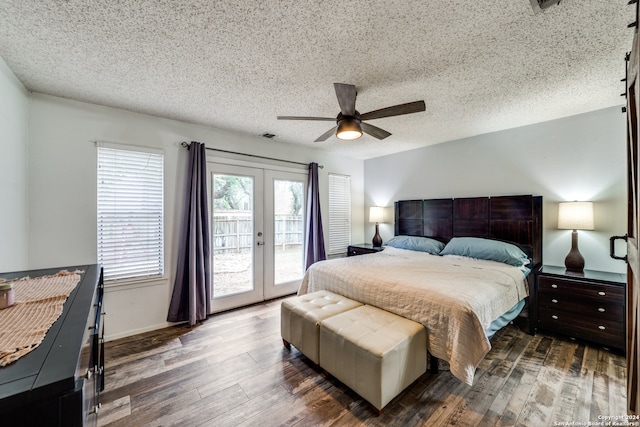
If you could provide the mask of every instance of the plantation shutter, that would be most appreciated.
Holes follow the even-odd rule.
[[[163,154],[156,150],[123,147],[115,148],[99,142],[98,147],[97,231],[98,251],[98,261],[104,269],[104,280],[163,277],[164,272],[163,211]]]
[[[334,174],[328,174],[329,184],[329,247],[328,254],[334,254],[345,253],[348,247],[351,243],[351,183],[350,176]]]

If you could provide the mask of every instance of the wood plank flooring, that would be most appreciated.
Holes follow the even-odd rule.
[[[290,352],[284,348],[280,336],[280,299],[212,316],[206,321],[192,328],[177,326],[106,343],[106,387],[101,397],[103,405],[99,415],[100,426],[318,426],[551,426],[560,422],[599,422],[598,415],[625,415],[625,360],[623,356],[581,343],[541,334],[532,337],[513,325],[505,326],[492,340],[492,349],[478,368],[473,386],[467,386],[445,370],[436,375],[426,373],[387,406],[379,417],[375,416],[368,403],[333,377],[323,373],[294,348]]]

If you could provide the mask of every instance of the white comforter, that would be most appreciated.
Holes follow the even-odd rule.
[[[465,383],[472,385],[476,368],[491,347],[484,331],[491,322],[509,310],[519,301],[529,295],[526,278],[520,269],[501,263],[454,256],[435,256],[424,253],[387,247],[380,253],[317,262],[309,268],[302,282],[298,295],[325,289],[363,303],[372,305],[423,324],[428,334],[427,346],[431,354],[449,363],[452,374]]]

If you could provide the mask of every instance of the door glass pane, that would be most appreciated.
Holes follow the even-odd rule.
[[[274,180],[274,284],[277,285],[301,278],[303,274],[303,241],[304,229],[303,214],[304,210],[303,206],[304,200],[303,183],[298,181],[282,180]]]
[[[213,297],[215,298],[254,290],[253,275],[253,234],[254,222],[253,206],[254,182],[252,177],[220,174],[214,174],[213,193]]]

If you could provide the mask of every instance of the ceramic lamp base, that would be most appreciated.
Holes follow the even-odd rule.
[[[375,234],[372,240],[373,247],[378,248],[382,246],[383,241],[379,233],[379,225],[377,222],[375,225]]]
[[[577,272],[583,272],[585,263],[584,258],[579,251],[578,246],[578,234],[575,229],[572,233],[572,244],[571,249],[569,253],[565,259],[565,266],[568,271]]]

